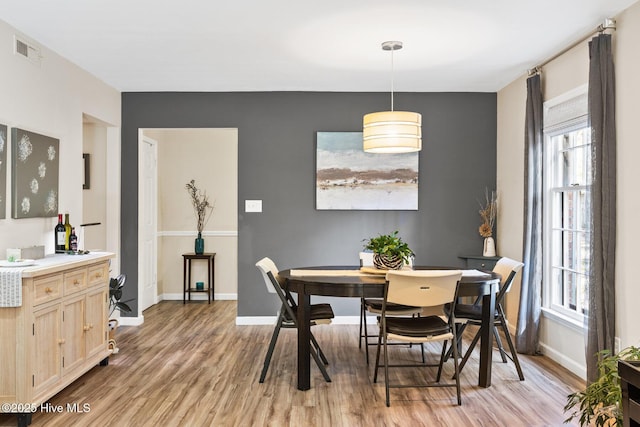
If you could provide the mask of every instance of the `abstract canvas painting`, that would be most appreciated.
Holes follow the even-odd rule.
[[[387,154],[373,154],[364,152],[362,146],[362,132],[317,132],[316,175],[316,209],[321,210],[418,210],[418,173],[419,153]]]
[[[0,219],[6,219],[6,192],[7,170],[7,153],[8,149],[7,142],[7,126],[0,123]]]
[[[59,143],[58,139],[17,128],[12,128],[12,218],[56,217],[58,209]]]

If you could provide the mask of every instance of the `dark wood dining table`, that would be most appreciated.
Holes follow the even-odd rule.
[[[297,321],[298,325],[297,353],[298,363],[298,390],[309,390],[311,381],[310,333],[310,302],[311,296],[383,298],[384,294],[385,276],[381,274],[372,274],[360,273],[360,266],[316,266],[284,270],[279,272],[279,276],[284,279],[284,290],[296,293],[298,297]],[[479,379],[479,386],[488,388],[491,384],[492,347],[493,345],[492,322],[495,309],[495,297],[499,287],[501,276],[491,271],[463,270],[463,275],[459,283],[458,297],[482,296],[482,316]],[[450,267],[429,267],[415,266],[414,269],[453,269]]]

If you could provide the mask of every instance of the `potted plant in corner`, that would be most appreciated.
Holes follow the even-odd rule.
[[[632,346],[624,349],[617,354],[611,355],[608,349],[599,353],[598,372],[600,376],[583,390],[569,395],[564,411],[567,412],[571,411],[570,417],[565,420],[565,424],[579,417],[579,424],[584,427],[593,425],[607,427],[623,424],[621,403],[622,395],[618,365],[618,360],[640,360],[640,348]]]
[[[110,309],[108,325],[109,337],[109,347],[112,351],[113,354],[117,354],[119,350],[116,345],[115,334],[120,321],[111,317],[115,310],[119,310],[121,312],[132,312],[131,307],[126,303],[132,300],[132,299],[125,301],[121,301],[122,295],[122,289],[126,281],[126,277],[123,273],[118,276],[110,279],[109,288],[109,309]]]
[[[398,235],[398,231],[394,231],[393,233],[370,238],[363,248],[373,251],[373,262],[375,267],[379,269],[390,270],[397,270],[401,269],[403,265],[408,264],[409,260],[414,254],[407,244]]]

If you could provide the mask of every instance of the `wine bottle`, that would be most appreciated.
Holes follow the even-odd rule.
[[[75,227],[71,227],[71,233],[69,238],[69,242],[70,250],[74,251],[75,253],[78,249],[78,241],[77,236],[75,232]]]
[[[62,214],[58,214],[58,223],[54,230],[55,244],[54,249],[55,247],[55,252],[63,251],[65,250],[65,246],[66,232],[65,227],[62,221]]]
[[[69,213],[65,213],[65,221],[64,225],[65,229],[65,250],[70,250],[70,242],[71,228],[72,228],[69,222]]]

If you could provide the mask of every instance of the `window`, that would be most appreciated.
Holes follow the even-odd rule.
[[[590,129],[588,125],[586,89],[582,88],[558,99],[545,103],[545,153],[544,174],[545,190],[543,203],[545,207],[544,236],[544,299],[546,308],[581,322],[587,305],[591,253],[590,246],[590,191],[592,179]]]

